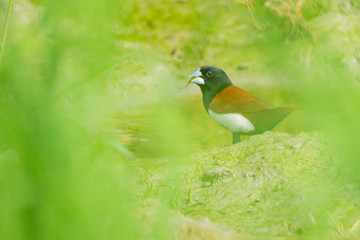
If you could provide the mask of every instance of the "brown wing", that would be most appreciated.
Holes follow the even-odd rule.
[[[274,127],[281,121],[289,114],[295,110],[299,108],[295,106],[293,107],[275,107],[272,105],[255,97],[248,92],[238,87],[234,86],[231,86],[218,93],[215,97],[209,106],[211,110],[217,113],[239,113],[251,121],[251,122],[255,127],[256,131],[248,133],[253,134],[261,133],[265,131],[270,130]]]
[[[255,112],[267,109],[272,109],[275,107],[270,104],[255,97],[250,93],[238,87],[233,85],[226,88],[216,95],[210,104],[209,107],[211,110],[217,113],[238,113],[242,114],[251,112]]]

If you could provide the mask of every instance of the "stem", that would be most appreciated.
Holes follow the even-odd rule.
[[[5,26],[3,36],[0,47],[0,63],[1,63],[3,56],[5,47],[5,43],[7,35],[9,23],[10,15],[12,9],[13,3],[14,0],[9,0],[9,4],[8,6],[6,18],[5,22]]]
[[[194,174],[194,172],[192,172],[192,173],[189,186],[188,193],[188,203],[190,203],[191,199],[191,192],[193,180]]]

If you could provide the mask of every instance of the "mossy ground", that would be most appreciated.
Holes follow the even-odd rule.
[[[360,211],[358,204],[359,196],[352,191],[350,186],[346,185],[337,179],[330,178],[330,174],[336,167],[338,163],[334,158],[330,158],[329,150],[325,142],[326,138],[317,132],[301,133],[293,135],[277,132],[268,132],[250,137],[238,144],[216,148],[202,153],[192,155],[184,165],[183,184],[174,189],[172,183],[172,178],[166,168],[167,162],[154,164],[150,167],[149,163],[137,163],[141,182],[147,182],[147,186],[139,193],[142,198],[159,198],[158,192],[174,191],[178,197],[167,202],[172,208],[193,219],[194,228],[204,224],[204,217],[210,224],[216,224],[220,229],[214,228],[215,232],[230,231],[235,239],[307,239],[311,237],[317,239],[349,239],[360,237],[360,229],[356,224]],[[190,239],[204,239],[200,230],[188,235]],[[176,226],[182,226],[184,219],[177,218]],[[203,231],[210,231],[206,227]]]

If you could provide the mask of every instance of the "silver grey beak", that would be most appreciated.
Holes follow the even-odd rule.
[[[200,70],[200,68],[196,69],[193,73],[191,73],[189,77],[190,79],[187,85],[191,84],[189,83],[194,83],[200,85],[204,85],[205,83],[204,79],[202,78],[203,76]]]

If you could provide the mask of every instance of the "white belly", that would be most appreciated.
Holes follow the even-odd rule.
[[[209,115],[217,122],[222,126],[228,129],[232,132],[240,132],[247,133],[255,130],[255,128],[251,122],[243,116],[241,114],[235,113],[230,113],[222,114],[216,113],[212,111],[209,108]]]

